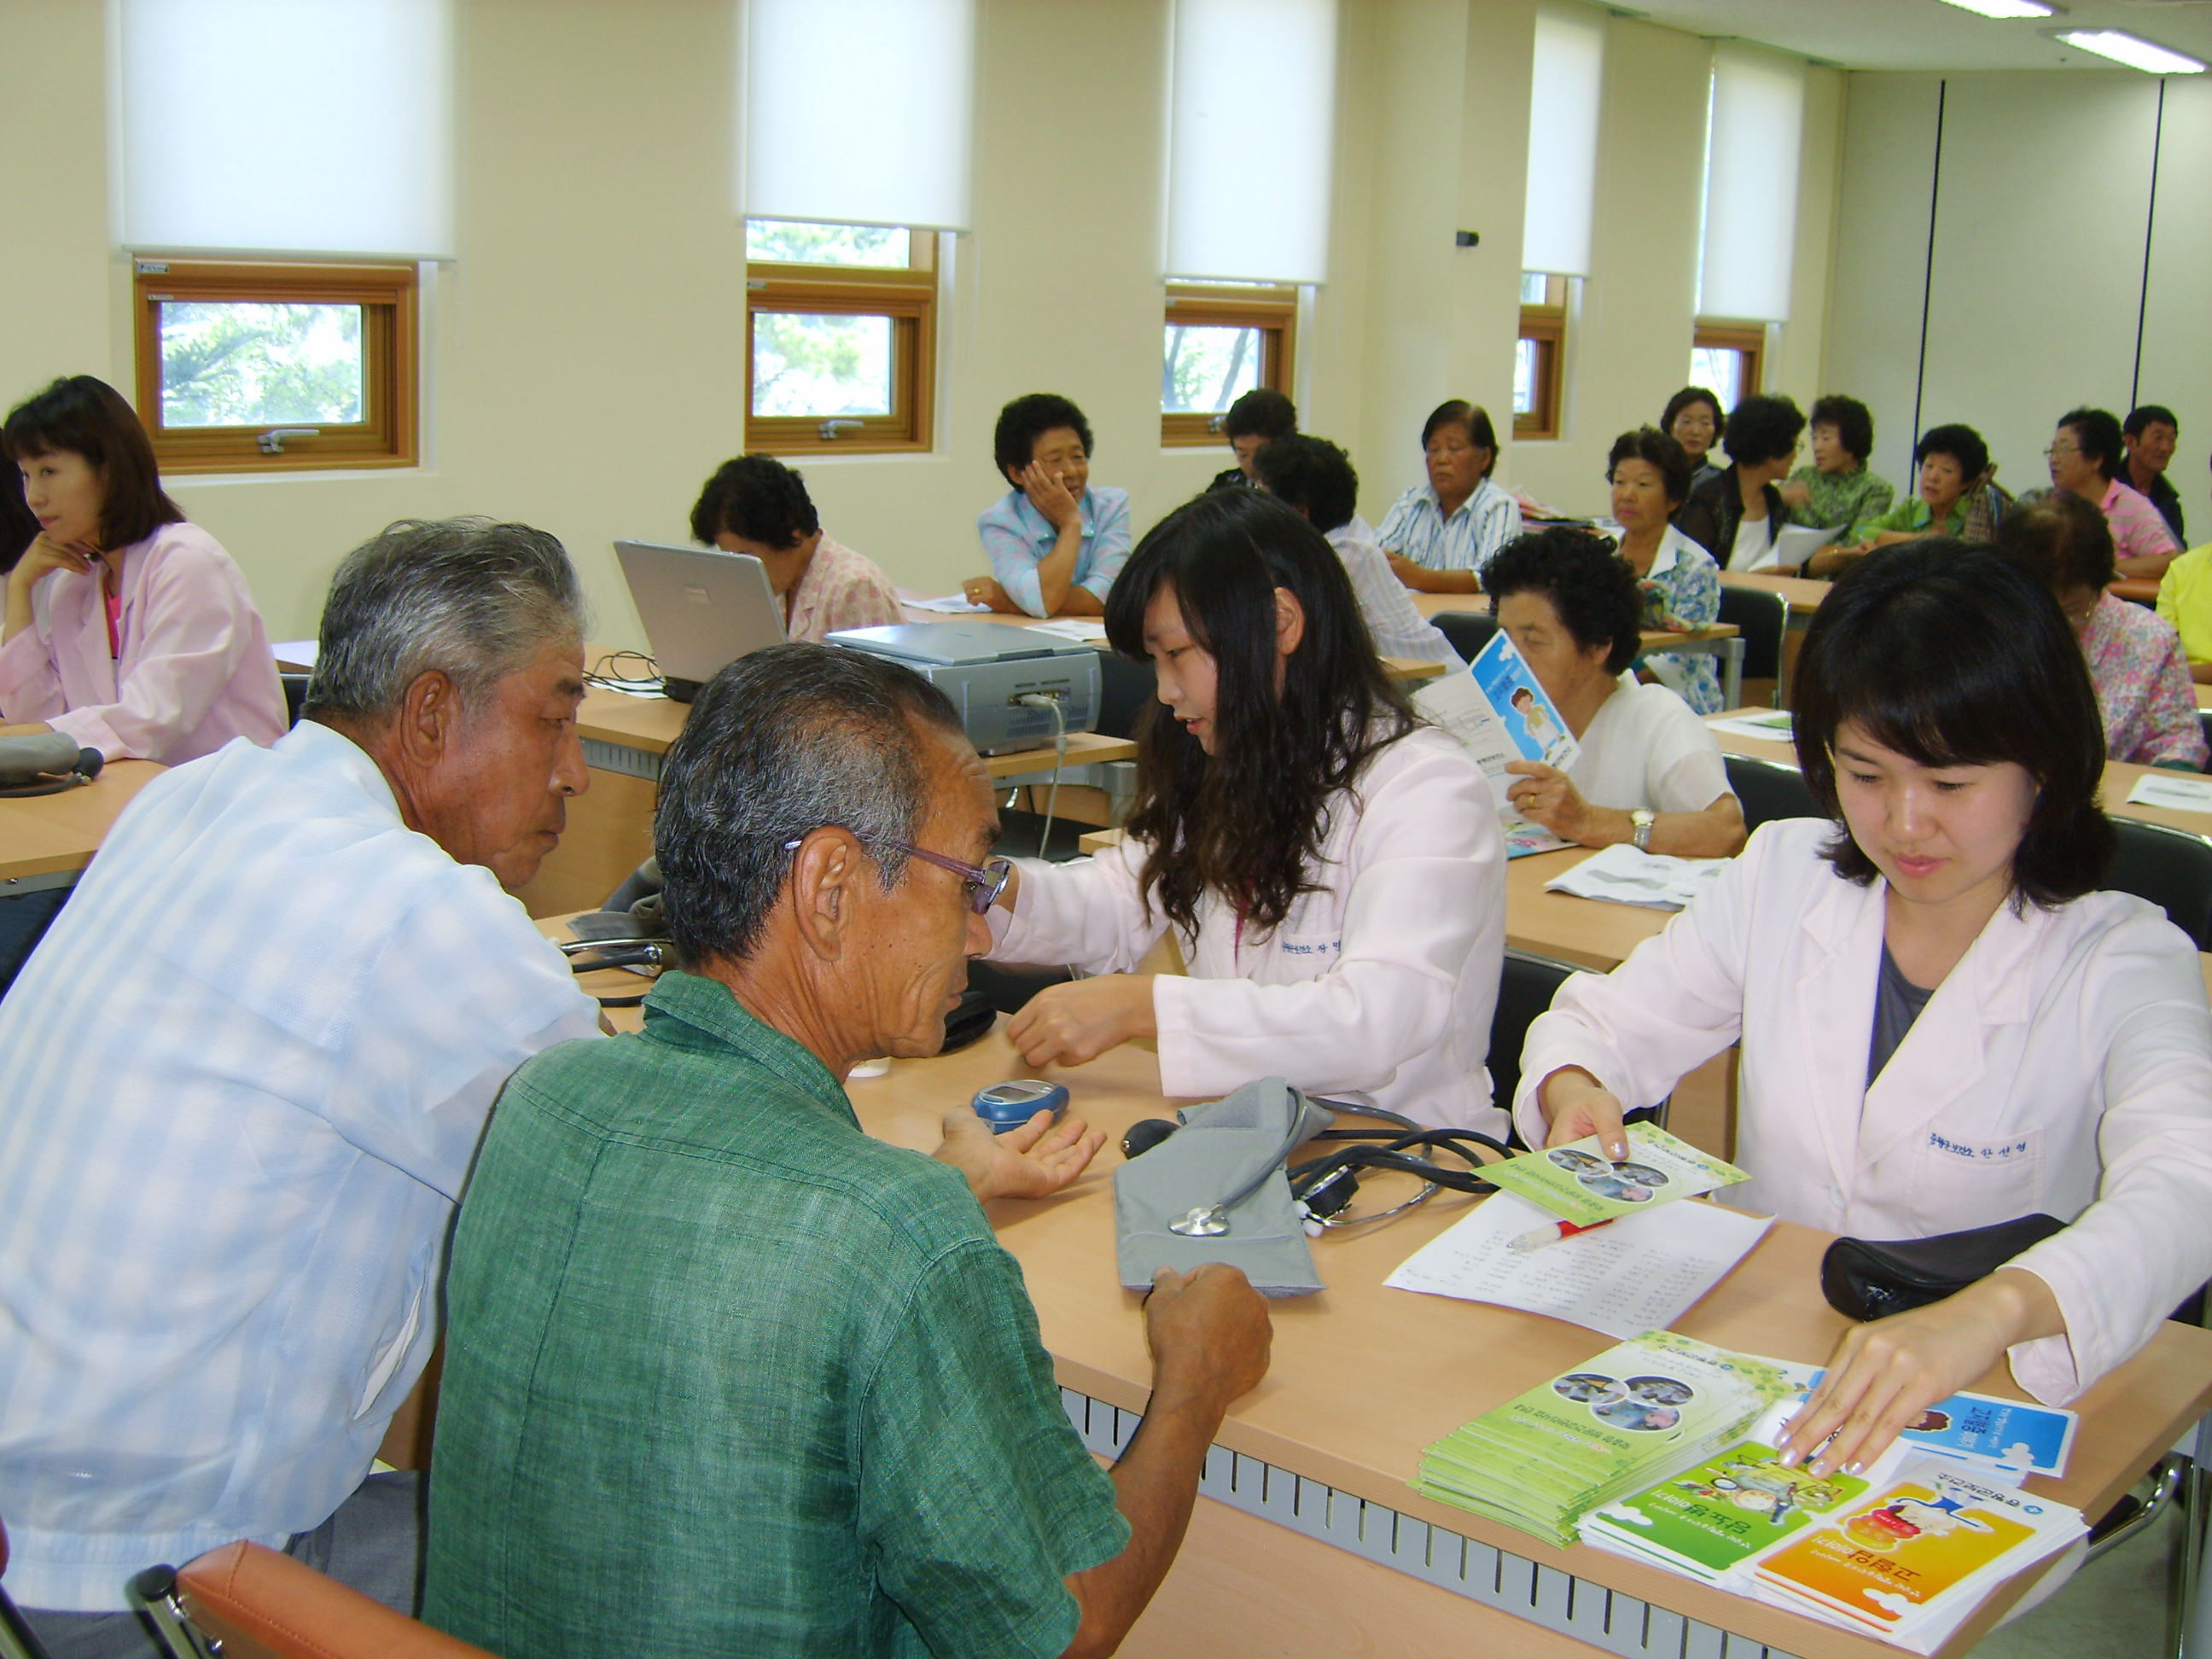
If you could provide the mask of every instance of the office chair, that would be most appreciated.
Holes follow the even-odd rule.
[[[1759,757],[1727,754],[1723,757],[1728,780],[1741,806],[1747,832],[1775,819],[1808,817],[1826,818],[1796,766]]]
[[[1472,663],[1498,630],[1498,625],[1494,617],[1484,611],[1445,611],[1428,618],[1433,626],[1441,632],[1463,660]]]
[[[1101,644],[1097,652],[1100,658],[1100,701],[1096,729],[1101,736],[1134,739],[1148,708],[1157,705],[1157,675],[1151,663],[1132,661]]]
[[[1549,1008],[1560,986],[1574,975],[1595,970],[1509,946],[1505,951],[1498,999],[1492,1024],[1487,1060],[1496,1104],[1510,1112],[1521,1079],[1520,1060],[1530,1024]],[[1634,1109],[1627,1114],[1627,1121],[1666,1124],[1669,1102],[1664,1100],[1654,1107]],[[1509,1135],[1509,1145],[1525,1151],[1516,1129]]]
[[[283,1554],[248,1541],[237,1541],[208,1553],[180,1569],[158,1565],[137,1575],[131,1582],[131,1594],[152,1620],[172,1659],[495,1659],[495,1656],[398,1613]]]
[[[310,675],[280,672],[280,682],[286,705],[288,729],[296,725],[301,718],[304,701],[310,680]]]
[[[2174,924],[2191,935],[2200,951],[2212,950],[2212,838],[2144,821],[2115,817],[2111,820],[2118,836],[2118,848],[2103,885],[2107,889],[2136,896],[2161,907]]]
[[[1746,682],[1771,679],[1776,686],[1771,706],[1786,707],[1786,686],[1784,674],[1784,643],[1789,624],[1789,603],[1782,595],[1764,590],[1723,586],[1721,591],[1717,622],[1735,624],[1746,647],[1741,676]]]
[[[0,1659],[49,1659],[48,1654],[4,1590],[0,1589]],[[0,1524],[0,1573],[4,1573],[8,1558],[8,1547],[4,1524]]]

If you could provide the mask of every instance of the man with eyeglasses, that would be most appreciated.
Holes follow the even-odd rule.
[[[947,1114],[937,1162],[865,1135],[841,1084],[863,1058],[933,1054],[1008,866],[988,855],[998,826],[989,781],[944,696],[906,668],[863,654],[799,643],[743,658],[708,686],[665,761],[654,835],[672,939],[682,962],[647,996],[643,1034],[556,1048],[518,1071],[502,1096],[458,1224],[434,1468],[424,1617],[509,1659],[620,1645],[629,1655],[1110,1653],[1164,1577],[1188,1519],[1201,1461],[1228,1406],[1265,1374],[1270,1331],[1264,1303],[1233,1268],[1160,1274],[1145,1307],[1156,1379],[1146,1423],[1109,1478],[1087,1455],[1066,1418],[1018,1264],[997,1245],[977,1199],[1048,1194],[1080,1175],[1103,1139],[1076,1120],[991,1137],[964,1106]]]

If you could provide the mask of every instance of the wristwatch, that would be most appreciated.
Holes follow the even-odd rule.
[[[1638,851],[1649,854],[1651,833],[1656,815],[1649,809],[1635,809],[1630,812],[1632,827],[1632,843]]]

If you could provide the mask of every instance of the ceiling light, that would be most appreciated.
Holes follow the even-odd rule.
[[[2157,75],[2203,73],[2208,66],[2203,62],[2122,31],[2109,29],[2060,31],[2055,38],[2081,49],[2145,72]]]
[[[2045,17],[2054,15],[2057,8],[2040,0],[1945,0],[1946,3],[1984,17],[1997,19],[2009,19]]]

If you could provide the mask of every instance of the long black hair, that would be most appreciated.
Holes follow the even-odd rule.
[[[1104,617],[1110,644],[1123,656],[1146,661],[1145,615],[1157,592],[1170,589],[1192,640],[1216,662],[1215,754],[1153,704],[1139,728],[1136,801],[1127,828],[1152,848],[1143,878],[1146,898],[1186,933],[1194,932],[1200,898],[1211,888],[1259,932],[1279,927],[1299,895],[1314,890],[1331,796],[1353,784],[1374,755],[1419,723],[1408,701],[1385,674],[1343,565],[1323,536],[1297,512],[1261,491],[1233,490],[1204,494],[1165,517],[1140,542],[1110,589]],[[1304,611],[1304,630],[1277,688],[1277,588],[1292,593]]]

